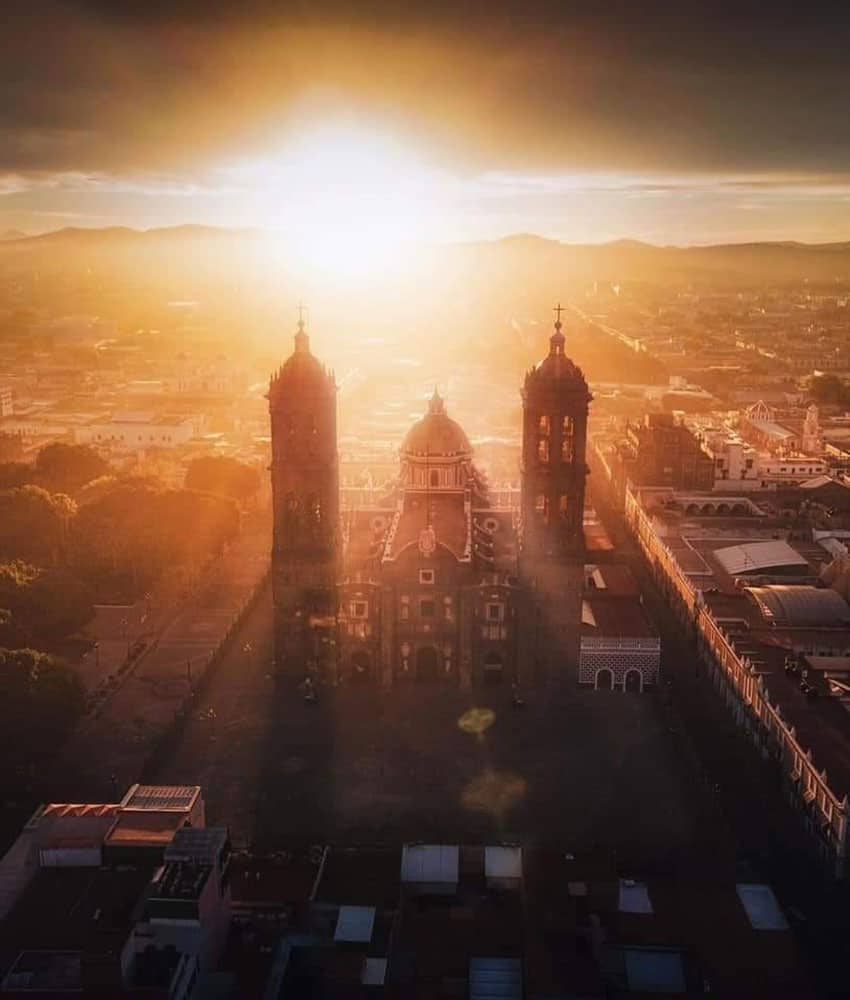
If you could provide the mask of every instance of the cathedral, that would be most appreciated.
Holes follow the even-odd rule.
[[[586,474],[586,430],[590,395],[584,375],[566,355],[559,306],[547,357],[526,373],[521,391],[523,406],[520,510],[493,506],[466,433],[449,414],[437,390],[400,445],[398,480],[374,506],[340,512],[335,378],[311,352],[303,320],[298,323],[293,354],[272,377],[269,388],[272,452],[271,469],[274,514],[272,564],[276,665],[280,675],[299,682],[309,675],[333,683],[365,682],[386,687],[413,682],[449,683],[464,689],[498,681],[527,685],[560,677],[576,678],[584,569],[583,512]]]

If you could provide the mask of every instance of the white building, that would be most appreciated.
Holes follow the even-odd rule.
[[[196,435],[192,416],[172,416],[143,411],[133,411],[114,414],[109,417],[98,418],[74,430],[75,441],[79,443],[111,448],[122,451],[140,451],[152,448],[173,448],[186,444]]]
[[[703,438],[703,447],[714,460],[714,490],[718,492],[743,492],[781,486],[791,486],[828,472],[828,467],[823,458],[799,453],[773,454],[767,451],[759,451],[733,432],[720,429],[704,431]],[[809,420],[809,432],[815,433]]]

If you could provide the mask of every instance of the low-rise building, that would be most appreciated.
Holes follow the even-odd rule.
[[[162,414],[146,411],[130,411],[97,418],[86,424],[74,428],[75,442],[118,451],[135,452],[156,448],[171,449],[187,444],[196,434],[195,423],[191,416]]]
[[[850,653],[850,608],[839,594],[822,586],[821,577],[833,557],[830,549],[751,504],[757,513],[742,503],[724,514],[706,512],[701,498],[669,490],[628,488],[626,495],[626,518],[658,583],[685,628],[696,636],[700,659],[739,724],[766,758],[773,759],[782,775],[789,801],[798,809],[812,847],[838,877],[846,877],[850,834],[850,764],[850,719],[844,706],[845,690],[831,678],[829,669],[805,661],[806,656],[836,657],[836,674],[842,674],[840,664]]]
[[[645,612],[637,587],[625,565],[586,566],[586,584],[583,600],[578,684],[601,690],[615,690],[640,693],[657,685],[660,671],[661,639]]]
[[[16,995],[63,991],[118,998],[144,987],[147,996],[182,1000],[190,996],[199,975],[214,965],[224,943],[230,920],[230,898],[227,883],[230,848],[226,829],[204,829],[204,804],[200,787],[133,785],[118,803],[53,803],[40,806],[0,862],[0,992]]]

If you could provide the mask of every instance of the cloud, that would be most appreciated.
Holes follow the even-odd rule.
[[[796,171],[815,172],[850,170],[850,136],[844,101],[850,89],[847,14],[835,5],[772,5],[768,13],[762,4],[566,3],[542,0],[422,4],[354,3],[197,0],[52,3],[35,0],[6,14],[0,54],[0,172],[186,172],[233,155],[257,154],[310,119],[344,109],[426,138],[447,159],[474,174],[488,170],[521,172],[618,171]]]

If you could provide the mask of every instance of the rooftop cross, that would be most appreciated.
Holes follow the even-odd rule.
[[[305,307],[303,303],[299,302],[297,306],[299,321],[299,325],[303,327],[304,319],[304,315]]]
[[[561,323],[561,315],[564,310],[559,302],[553,310],[556,314],[556,326],[560,327]]]

